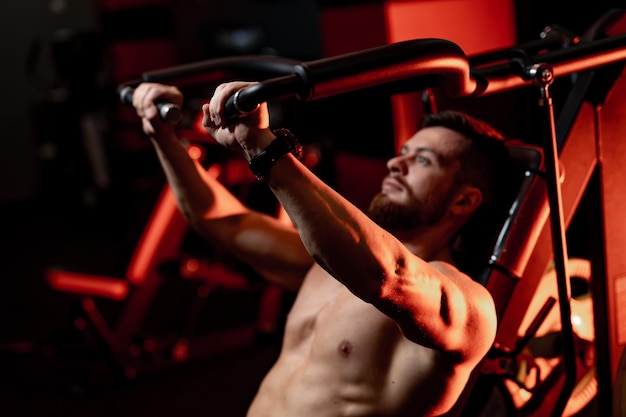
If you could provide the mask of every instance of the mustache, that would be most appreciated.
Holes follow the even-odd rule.
[[[399,187],[410,192],[411,190],[409,184],[405,182],[404,178],[400,176],[396,176],[392,174],[389,174],[384,177],[382,182],[381,185],[385,183],[386,182],[390,182],[394,185]]]

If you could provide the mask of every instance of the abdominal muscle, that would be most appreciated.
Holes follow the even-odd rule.
[[[441,364],[443,354],[409,341],[404,337],[395,323],[371,305],[359,299],[316,265],[307,277],[288,317],[280,356],[263,381],[247,415],[249,417],[277,417],[418,416],[437,415],[440,406],[449,399],[444,395],[451,373],[444,371],[450,367]]]

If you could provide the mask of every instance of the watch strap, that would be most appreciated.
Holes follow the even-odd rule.
[[[265,178],[275,163],[289,153],[293,154],[299,160],[302,156],[302,147],[295,136],[287,129],[282,128],[280,129],[272,130],[276,138],[262,151],[251,159],[249,163],[249,168],[257,179],[261,180]]]

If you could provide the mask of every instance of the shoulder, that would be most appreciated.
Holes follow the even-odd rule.
[[[468,295],[479,296],[482,302],[484,302],[493,306],[493,299],[487,289],[482,285],[474,280],[451,263],[443,261],[432,261],[428,263],[438,271],[443,274],[463,292]]]
[[[492,345],[494,340],[497,327],[497,318],[494,300],[487,288],[475,281],[452,264],[441,261],[433,261],[429,263],[449,279],[449,283],[455,287],[456,300],[451,300],[450,309],[461,308],[465,309],[464,331],[466,340],[472,340],[471,345],[473,349],[468,355],[483,357]]]

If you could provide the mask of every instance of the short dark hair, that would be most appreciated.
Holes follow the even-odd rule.
[[[447,110],[437,113],[426,114],[421,121],[420,128],[436,126],[446,127],[463,135],[467,140],[467,145],[459,150],[457,155],[460,166],[459,179],[460,183],[473,185],[480,189],[483,195],[483,206],[489,206],[492,202],[497,191],[497,180],[502,177],[503,172],[508,166],[508,152],[505,145],[506,138],[496,129],[486,122],[461,111]]]

